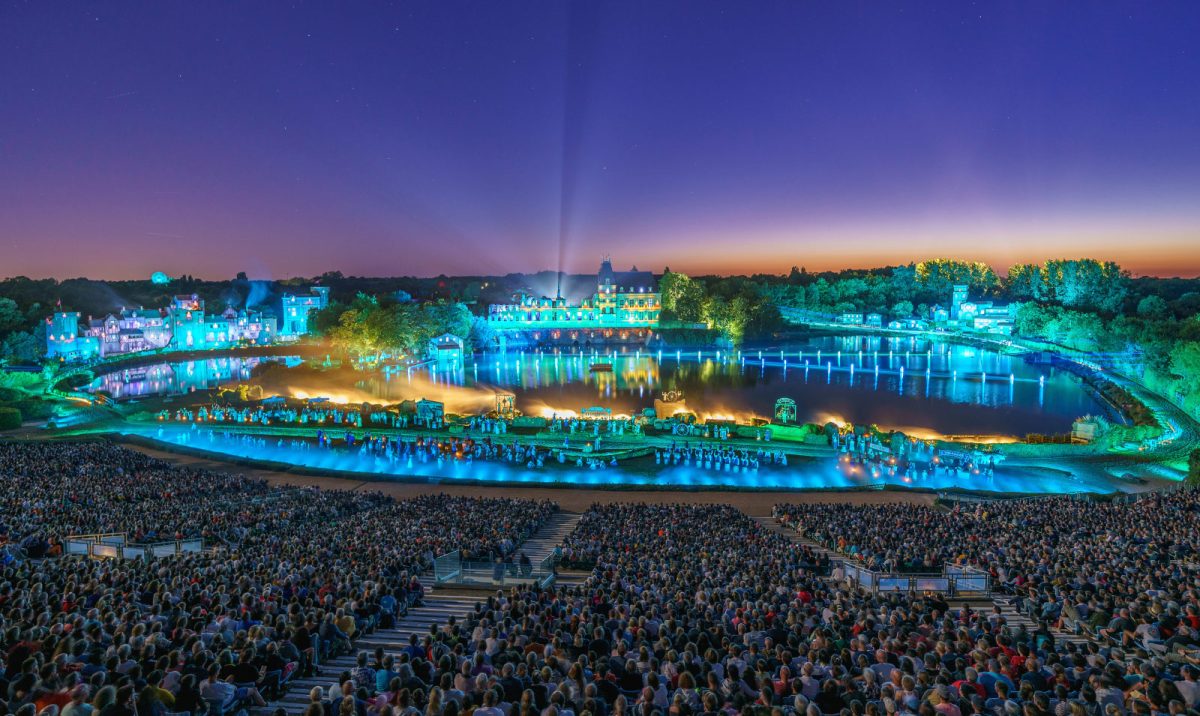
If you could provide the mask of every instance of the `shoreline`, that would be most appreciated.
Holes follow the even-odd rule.
[[[434,493],[476,497],[522,497],[528,499],[552,499],[565,512],[583,512],[593,504],[644,503],[729,504],[751,516],[770,517],[775,504],[783,502],[825,504],[880,504],[900,502],[932,505],[936,499],[935,493],[875,490],[859,491],[794,491],[672,490],[623,490],[592,487],[514,486],[495,486],[357,479],[326,474],[298,474],[261,467],[217,460],[205,456],[184,453],[117,439],[118,444],[177,465],[227,472],[265,479],[269,484],[371,491],[377,491],[399,499]]]
[[[1054,473],[1104,479],[1104,489],[1096,483],[1088,487],[1089,494],[1135,492],[1169,486],[1175,473],[1181,439],[1157,445],[1151,453],[1130,454],[1126,451],[1102,450],[1100,445],[1014,443],[1000,452],[1010,453],[1012,466],[1030,474],[1051,477]],[[554,480],[534,483],[545,489],[591,490],[647,494],[670,492],[710,491],[725,494],[740,492],[759,494],[765,491],[779,491],[790,496],[819,492],[880,491],[876,487],[867,485],[826,488],[819,486],[797,486],[793,491],[778,484],[758,488],[753,484],[730,485],[697,484],[693,486],[642,484],[615,484],[600,486],[594,482],[559,487]],[[447,481],[418,475],[377,475],[361,470],[331,470],[323,466],[294,466],[285,458],[277,460],[257,459],[248,455],[227,455],[175,445],[166,448],[178,452],[194,452],[224,463],[251,462],[258,468],[296,475],[338,475],[340,479],[380,483],[396,483],[446,486]],[[889,490],[898,494],[918,494],[922,491],[997,496],[1032,494],[1021,490],[975,489],[971,486],[949,486],[941,488],[896,486]],[[810,460],[832,455],[831,449],[780,440],[771,442],[771,448],[785,452],[791,457]],[[309,431],[289,426],[239,426],[230,426],[231,432],[302,436]],[[960,335],[927,335],[951,342],[986,344],[993,350],[1018,353],[1029,349],[1018,344],[996,345],[996,341],[966,340]],[[1126,387],[1143,402],[1149,402],[1154,407],[1168,401],[1145,395],[1148,390],[1120,375],[1111,375],[1116,383]],[[506,487],[515,489],[528,483],[521,481],[455,480],[453,484],[476,488]],[[828,331],[840,335],[861,335],[875,333],[903,335],[904,331]],[[1179,438],[1185,438],[1192,432],[1189,420],[1174,426]],[[162,446],[162,442],[143,435],[117,437],[128,442],[138,439]],[[974,448],[979,442],[949,440],[948,447]],[[97,432],[122,432],[117,425],[92,425]],[[521,441],[546,442],[543,435],[519,435]],[[746,440],[745,448],[766,447],[762,442]],[[126,415],[124,419],[136,424],[141,423],[134,416]],[[364,428],[352,432],[392,432]],[[625,441],[615,438],[611,445],[622,445]],[[268,348],[251,351],[261,354],[273,350]],[[292,345],[290,349],[303,349],[304,345]],[[186,354],[175,354],[172,358],[185,358]],[[142,357],[160,360],[167,356]],[[80,425],[82,433],[92,432]],[[229,353],[249,354],[244,350]],[[647,471],[639,465],[635,471]],[[68,428],[66,432],[80,434]],[[1169,466],[1166,472],[1159,468]]]
[[[734,482],[689,484],[644,482],[551,480],[496,479],[456,477],[346,470],[322,466],[293,464],[287,461],[214,451],[137,434],[117,432],[100,432],[74,436],[104,440],[221,465],[292,476],[298,479],[327,478],[376,486],[389,485],[417,486],[427,491],[455,487],[471,491],[540,489],[574,493],[604,493],[625,495],[632,499],[668,494],[755,495],[789,495],[792,499],[804,495],[880,495],[879,501],[887,502],[891,496],[922,495],[932,500],[942,495],[996,499],[1035,498],[1061,494],[1103,499],[1134,490],[1122,489],[1135,486],[1106,483],[1103,489],[1088,489],[1076,491],[982,489],[958,485],[928,486],[909,484],[864,483],[841,486],[821,484],[806,486],[785,487],[778,484],[751,485]],[[1072,479],[1070,472],[1042,466],[1030,466],[1024,471],[1033,479]]]

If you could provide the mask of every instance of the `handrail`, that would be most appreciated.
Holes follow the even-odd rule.
[[[198,553],[203,551],[204,547],[203,539],[198,537],[137,544],[126,544],[127,533],[101,533],[85,535],[70,535],[63,539],[63,552],[67,555],[84,556],[95,559],[128,559],[176,556],[187,553]]]
[[[106,532],[104,533],[96,533],[69,535],[64,539],[70,539],[100,541],[109,540],[113,538],[120,538],[120,542],[123,543],[127,536],[127,532]]]
[[[853,563],[849,560],[842,560],[841,565],[847,579],[854,585],[868,589],[874,593],[899,592],[910,593],[936,591],[952,597],[970,594],[991,597],[991,577],[986,571],[968,566],[945,564],[941,573],[903,573],[874,571]]]
[[[462,572],[462,565],[463,561],[459,549],[455,551],[435,557],[434,562],[434,571],[435,585],[452,582],[455,580],[461,580]]]
[[[545,575],[538,585],[544,588],[551,586],[554,582],[557,576],[557,565],[561,558],[561,554],[556,550],[551,552],[539,562],[537,571]]]
[[[434,558],[434,571],[435,585],[453,585],[469,587],[491,587],[502,586],[506,584],[533,583],[543,587],[553,584],[556,576],[554,555],[550,555],[535,565],[530,565],[525,572],[518,563],[504,563],[493,560],[476,560],[464,559],[458,550],[438,556]]]

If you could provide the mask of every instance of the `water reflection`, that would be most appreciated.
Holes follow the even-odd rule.
[[[463,393],[463,404],[480,406],[479,396],[499,389],[516,393],[518,408],[529,414],[556,409],[577,411],[595,404],[628,415],[652,406],[663,391],[682,391],[689,409],[699,413],[770,417],[777,397],[794,398],[800,421],[840,420],[900,428],[920,428],[951,435],[1018,435],[1069,431],[1073,418],[1106,411],[1074,377],[1046,366],[1033,366],[1016,357],[974,347],[906,337],[850,336],[817,338],[804,343],[751,351],[636,351],[579,354],[551,353],[485,354],[457,364],[427,366],[385,374],[344,371],[329,379],[339,384],[265,386],[270,392],[302,389],[308,394],[339,391],[389,402],[429,397],[452,403],[457,392]],[[250,372],[263,358],[222,358],[161,364],[103,376],[92,385],[119,398],[148,394],[181,393],[250,379]]]
[[[249,380],[255,367],[266,362],[278,362],[288,365],[298,365],[302,360],[296,357],[220,357],[216,358],[150,364],[125,368],[98,376],[84,388],[91,392],[103,392],[118,400],[145,397],[155,395],[177,395]]]

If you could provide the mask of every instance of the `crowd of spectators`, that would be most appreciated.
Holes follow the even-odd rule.
[[[552,503],[513,499],[475,499],[434,494],[398,502],[374,492],[267,486],[261,480],[178,467],[133,451],[101,443],[12,443],[0,445],[0,540],[34,548],[8,551],[0,578],[0,713],[125,714],[200,713],[258,706],[281,694],[292,675],[316,673],[330,656],[349,651],[357,637],[394,621],[425,594],[420,576],[436,554],[460,548],[468,554],[499,555],[511,552],[557,508]],[[81,530],[126,531],[132,540],[182,534],[207,536],[207,551],[150,560],[97,560],[62,554],[60,539]]]
[[[41,557],[19,550],[0,575],[0,706],[25,716],[197,713],[238,707],[264,708],[295,673],[317,674],[332,654],[355,654],[356,664],[308,694],[307,716],[823,716],[1196,716],[1200,691],[1196,668],[1199,506],[1195,492],[1160,493],[1131,503],[1096,503],[1065,499],[996,502],[955,509],[908,505],[780,505],[775,514],[804,537],[878,569],[937,571],[948,562],[985,568],[1035,621],[1030,629],[1009,624],[1001,608],[953,604],[935,593],[874,592],[834,579],[823,552],[722,505],[614,504],[591,506],[562,545],[563,566],[585,570],[583,581],[547,587],[522,583],[481,599],[470,613],[433,626],[397,652],[354,649],[359,636],[390,625],[425,594],[420,575],[435,554],[459,548],[468,559],[510,555],[555,509],[553,503],[429,495],[398,503],[374,493],[271,487],[247,478],[178,468],[105,444],[0,445],[3,536],[18,543],[35,534],[48,545]],[[82,525],[97,529],[128,524],[149,536],[206,533],[215,550],[158,560],[102,561],[55,555],[56,539]],[[1056,628],[1079,622],[1088,639],[1068,639]]]
[[[127,532],[132,540],[140,542],[188,537],[225,538],[239,520],[224,505],[235,497],[239,508],[268,494],[267,483],[234,475],[177,467],[135,451],[116,448],[103,442],[0,443],[0,475],[5,489],[0,495],[0,537],[10,542],[24,543],[39,556],[66,535]],[[215,509],[196,514],[180,506],[215,502]]]
[[[822,504],[776,505],[775,516],[801,536],[878,571],[939,573],[945,565],[964,565],[987,570],[996,588],[1011,597],[1012,604],[1048,633],[1064,631],[1103,646],[1104,653],[1118,654],[1125,678],[1113,681],[1127,693],[1136,692],[1147,668],[1162,678],[1164,670],[1182,684],[1186,707],[1197,706],[1187,669],[1200,663],[1200,491],[1182,490],[1147,494],[1131,500],[1096,501],[1065,497],[989,501],[950,507],[903,503],[872,505]],[[1143,661],[1127,658],[1136,652],[1149,656]],[[1150,698],[1150,706],[1168,706]]]
[[[812,547],[795,543],[728,506],[615,504],[591,507],[563,545],[564,565],[591,570],[584,584],[545,589],[524,585],[493,595],[463,621],[447,624],[400,654],[368,654],[327,689],[314,689],[307,714],[395,714],[510,716],[656,716],[781,716],[785,714],[857,716],[1123,716],[1127,714],[1197,715],[1197,674],[1187,655],[1149,652],[1135,645],[1060,639],[1045,621],[1033,629],[1010,626],[998,607],[953,606],[940,594],[875,593],[824,577],[829,565]],[[920,538],[915,566],[941,552],[934,540],[954,538],[947,532]],[[1179,496],[1165,496],[1158,509],[1191,511]],[[1141,580],[1131,572],[1114,568],[1125,579]],[[937,520],[913,523],[914,533]]]
[[[1031,616],[1058,624],[1064,617],[1086,630],[1106,629],[1125,609],[1137,614],[1132,621],[1145,620],[1136,638],[1176,636],[1178,620],[1186,631],[1200,626],[1198,592],[1200,585],[1200,491],[1182,490],[1149,494],[1134,501],[1099,502],[1062,497],[981,502],[972,507],[945,508],[919,504],[853,505],[812,504],[776,506],[776,515],[803,536],[880,571],[939,572],[944,564],[969,565],[989,571],[995,585],[1016,595]],[[1160,614],[1166,621],[1166,633],[1156,623]]]

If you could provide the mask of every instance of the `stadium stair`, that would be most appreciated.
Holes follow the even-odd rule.
[[[1001,614],[1010,630],[1016,631],[1022,629],[1033,633],[1038,627],[1038,623],[1016,608],[1014,598],[1008,595],[1000,594],[993,592],[993,603],[1000,608]],[[1088,636],[1082,633],[1073,633],[1060,629],[1052,628],[1051,632],[1056,640],[1078,645],[1086,643],[1090,640]]]
[[[801,537],[796,531],[780,523],[774,517],[766,516],[757,516],[750,518],[760,524],[763,528],[777,533],[797,544],[802,544],[811,548],[819,555],[827,558],[832,561],[844,561],[846,557],[817,543]]]
[[[448,593],[438,588],[426,595],[421,606],[409,610],[408,614],[399,621],[394,629],[379,630],[355,640],[354,651],[323,663],[320,676],[298,677],[291,681],[283,698],[270,704],[267,714],[280,706],[290,714],[302,714],[309,703],[309,693],[314,686],[320,686],[328,691],[337,681],[341,673],[355,667],[358,653],[364,651],[371,655],[381,646],[388,654],[396,654],[408,646],[410,635],[414,633],[421,637],[429,633],[431,626],[441,626],[453,615],[461,622],[477,603],[487,598],[487,592],[467,593]],[[581,517],[579,513],[557,512],[522,544],[518,551],[523,552],[536,564],[551,554],[575,528]],[[581,584],[591,573],[568,570],[559,572],[557,584],[565,586]],[[422,577],[432,577],[431,572]]]
[[[573,531],[581,518],[581,513],[560,512],[556,513],[545,522],[537,532],[530,536],[518,551],[525,553],[535,565],[539,563],[553,552]],[[576,570],[559,570],[556,580],[558,586],[573,586],[583,583],[591,572]]]
[[[388,654],[396,654],[408,646],[410,635],[415,634],[422,637],[430,633],[431,626],[441,626],[452,616],[461,622],[485,596],[444,595],[435,592],[426,595],[421,606],[412,608],[401,618],[393,629],[380,629],[356,639],[352,652],[327,661],[320,665],[321,675],[309,677],[298,676],[289,683],[287,692],[282,699],[272,703],[266,712],[271,712],[276,708],[284,708],[288,714],[302,714],[309,703],[309,693],[314,686],[321,686],[327,692],[338,680],[341,673],[355,667],[358,652],[368,652],[370,661],[376,648],[383,647]]]

